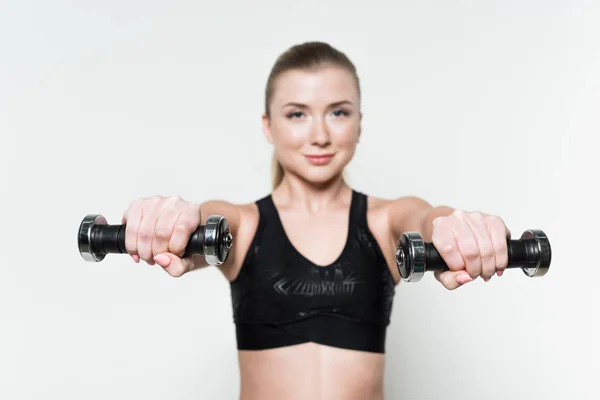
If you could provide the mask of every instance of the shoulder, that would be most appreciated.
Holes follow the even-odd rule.
[[[419,230],[421,223],[432,207],[430,203],[420,197],[414,196],[405,196],[393,199],[388,199],[370,196],[368,199],[368,215],[369,223],[372,224],[382,231],[389,232],[391,240],[395,240],[400,233],[407,230]]]
[[[231,220],[229,222],[231,228],[238,242],[246,242],[247,236],[253,234],[259,222],[259,211],[257,201],[242,203],[234,203],[221,200],[213,200],[202,204],[208,210],[221,210],[220,214]]]
[[[233,228],[246,223],[248,219],[258,219],[258,208],[256,202],[259,200],[245,203],[236,203],[223,200],[209,200],[202,203],[201,206],[202,213],[204,218],[210,215],[216,214],[225,216],[232,227]]]
[[[401,223],[402,229],[411,226],[408,216],[421,213],[416,210],[425,210],[429,206],[427,202],[420,198],[412,196],[407,196],[393,199],[374,196],[367,196],[367,215],[368,227],[375,238],[379,246],[396,283],[400,282],[400,277],[397,268],[395,258],[396,247],[398,238],[393,227],[392,219],[395,214],[397,219],[401,219],[405,220]]]
[[[431,204],[422,198],[414,196],[405,196],[392,199],[373,196],[367,196],[368,200],[368,212],[380,213],[388,215],[393,212],[398,213],[411,213],[428,210],[431,206]]]

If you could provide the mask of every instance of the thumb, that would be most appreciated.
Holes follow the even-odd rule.
[[[467,272],[463,270],[459,271],[454,271],[449,270],[445,271],[437,271],[433,273],[435,277],[443,286],[449,290],[453,290],[473,280]]]
[[[182,276],[191,266],[192,262],[191,258],[181,258],[171,253],[162,253],[157,255],[153,258],[155,262],[159,265],[168,273],[172,276],[177,277]]]

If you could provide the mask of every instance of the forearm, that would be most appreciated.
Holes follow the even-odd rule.
[[[431,242],[433,227],[433,220],[438,217],[450,215],[455,210],[447,206],[440,206],[434,207],[424,200],[417,197],[402,197],[390,203],[388,213],[388,221],[390,225],[390,237],[394,245],[400,236],[406,232],[419,232],[425,241]]]
[[[200,204],[201,222],[202,225],[206,225],[208,217],[212,215],[218,215],[222,216],[227,220],[231,234],[235,237],[237,234],[240,222],[240,214],[237,206],[227,202],[218,200],[212,200]],[[186,273],[207,267],[209,265],[204,255],[195,255],[191,258],[193,262],[186,267]],[[231,264],[234,258],[234,252],[231,252],[225,263],[221,266],[226,267]]]

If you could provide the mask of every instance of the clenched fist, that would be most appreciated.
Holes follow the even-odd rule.
[[[468,212],[457,210],[450,215],[436,218],[433,222],[432,239],[433,244],[449,267],[448,271],[437,271],[433,274],[447,289],[452,290],[480,276],[487,282],[496,274],[501,277],[508,264],[508,252],[507,243],[510,236],[510,231],[500,217],[477,212]]]
[[[126,236],[125,243],[127,252],[131,255],[137,264],[142,260],[151,265],[158,264],[169,274],[174,277],[179,277],[192,267],[193,262],[191,257],[182,258],[191,235],[197,229],[201,222],[200,205],[186,201],[178,196],[165,197],[161,196],[153,196],[149,198],[138,199],[133,202],[123,215],[122,223],[126,225]]]

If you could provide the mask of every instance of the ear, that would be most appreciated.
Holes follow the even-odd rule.
[[[359,115],[359,132],[358,130],[357,144],[360,140],[360,137],[362,133],[362,119],[363,115],[361,111]]]
[[[270,121],[267,115],[263,113],[262,119],[263,133],[270,144],[273,144],[273,140],[271,130],[271,126]]]

